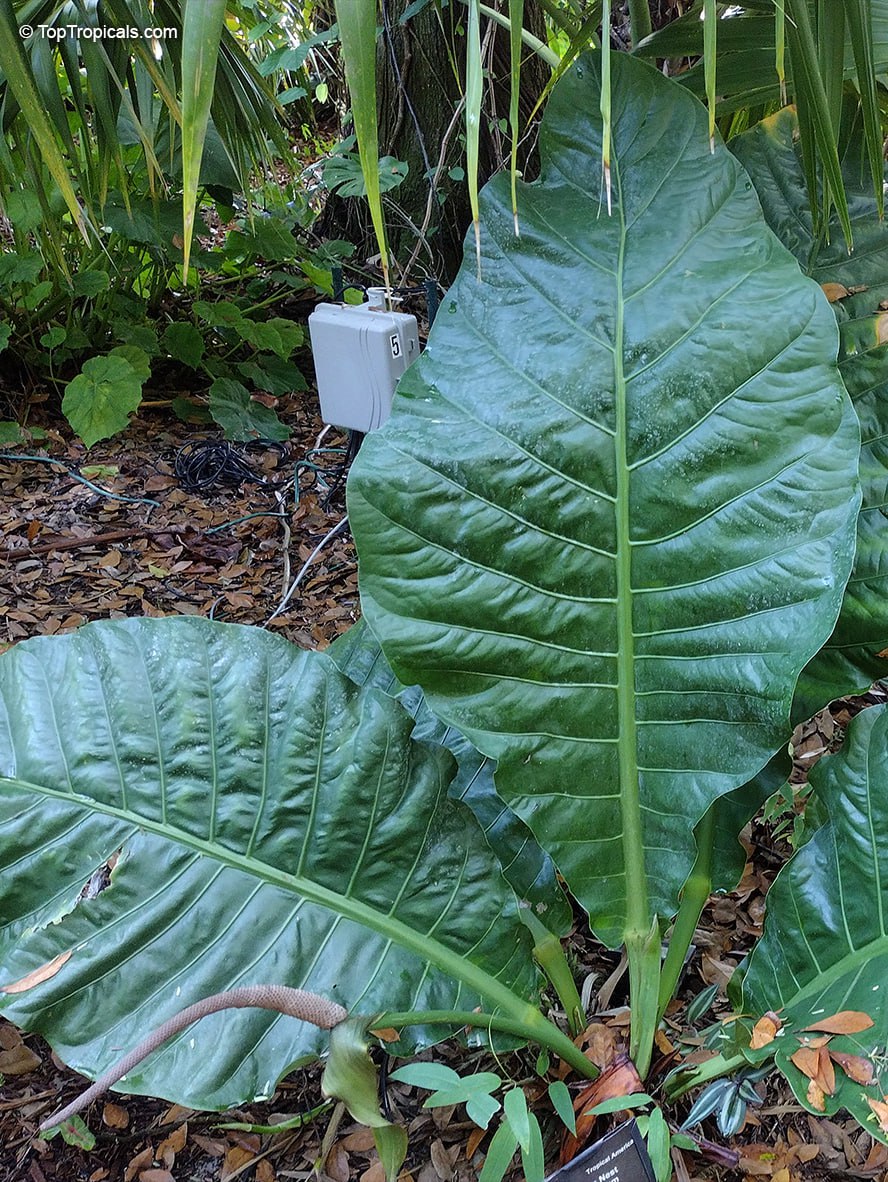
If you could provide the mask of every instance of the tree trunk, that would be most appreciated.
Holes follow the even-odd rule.
[[[383,197],[390,251],[397,265],[392,271],[398,283],[399,270],[409,266],[408,279],[431,276],[448,286],[462,261],[463,241],[471,220],[465,169],[464,119],[459,110],[464,79],[466,10],[458,1],[439,12],[432,1],[403,24],[399,23],[409,0],[382,0],[383,29],[377,53],[378,105],[380,156],[390,155],[409,164],[406,179]],[[510,159],[510,134],[508,129],[510,54],[508,31],[483,19],[482,26],[488,79],[485,83],[480,147],[479,182],[483,182]],[[365,257],[377,253],[364,201],[331,198],[324,215],[323,232],[340,234],[357,243]],[[520,95],[520,126],[524,128],[549,77],[549,68],[529,51],[523,56]],[[534,171],[536,135],[534,126],[524,136],[518,160],[526,175]],[[541,38],[545,36],[542,13],[536,0],[526,0],[524,24]],[[429,174],[436,176],[433,192]]]

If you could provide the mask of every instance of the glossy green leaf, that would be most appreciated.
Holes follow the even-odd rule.
[[[0,996],[0,1009],[20,1026],[44,1033],[69,1064],[90,1075],[106,1068],[151,1028],[196,999],[237,984],[280,981],[327,995],[368,1016],[390,1008],[470,1009],[483,1004],[564,1039],[533,1008],[540,987],[516,905],[471,815],[446,794],[455,763],[442,747],[412,741],[413,721],[393,698],[347,680],[323,653],[304,652],[261,630],[175,618],[97,623],[68,636],[27,641],[0,656],[0,986],[14,982],[65,951],[73,954],[54,976],[28,991]],[[327,1036],[312,1027],[260,1010],[215,1015],[187,1030],[128,1076],[122,1087],[203,1108],[220,1108],[271,1093],[279,1074],[322,1050]],[[82,894],[91,875],[116,856],[109,886],[92,898]]]
[[[340,670],[358,684],[376,687],[397,698],[416,722],[413,738],[426,742],[437,742],[454,754],[458,764],[458,772],[451,784],[450,792],[470,808],[481,826],[509,881],[519,898],[533,907],[533,912],[549,931],[561,936],[567,935],[573,922],[572,910],[559,885],[551,859],[540,848],[527,826],[504,803],[494,787],[494,762],[482,756],[457,729],[442,722],[431,712],[419,686],[406,688],[398,682],[366,622],[362,620],[333,642],[327,651]]]
[[[693,827],[714,799],[749,780],[782,743],[794,678],[832,628],[852,558],[857,428],[834,366],[836,331],[828,305],[764,225],[749,180],[720,145],[710,155],[705,112],[686,92],[634,58],[613,55],[614,215],[602,212],[598,61],[586,56],[555,88],[542,129],[542,179],[519,187],[520,240],[512,234],[508,177],[494,179],[483,192],[483,282],[466,263],[440,310],[427,351],[402,379],[390,423],[366,439],[349,480],[350,519],[359,548],[364,611],[399,679],[422,684],[432,709],[497,762],[496,788],[549,852],[604,941],[649,940],[653,917],[671,915],[694,858]]]
[[[885,1130],[880,1130],[866,1097],[880,1102],[888,1089],[884,1050],[888,1036],[888,795],[884,790],[888,744],[888,708],[881,706],[862,711],[851,723],[842,751],[820,762],[810,775],[817,797],[830,819],[790,860],[769,889],[764,934],[753,951],[742,979],[742,1010],[753,1017],[769,1010],[779,1011],[783,1024],[780,1040],[758,1052],[748,1052],[753,1061],[776,1054],[776,1062],[789,1080],[800,1103],[816,1112],[807,1098],[808,1080],[788,1059],[800,1047],[803,1028],[842,1011],[857,1011],[870,1017],[874,1025],[851,1034],[833,1036],[828,1050],[870,1059],[876,1086],[856,1083],[836,1064],[836,1093],[824,1098],[827,1116],[847,1107],[873,1136],[888,1142]]]
[[[860,473],[863,492],[854,565],[835,632],[800,677],[794,712],[796,718],[808,717],[834,697],[866,689],[872,681],[888,673],[888,661],[878,655],[888,647],[888,563],[884,543],[888,494],[888,346],[885,342],[885,313],[880,310],[880,301],[888,296],[888,229],[878,219],[877,204],[870,191],[865,153],[859,136],[851,142],[859,149],[846,157],[844,169],[856,244],[855,253],[848,255],[836,223],[829,241],[814,233],[806,198],[803,171],[795,136],[796,123],[792,111],[784,110],[732,142],[732,148],[752,176],[768,223],[797,258],[804,271],[819,282],[868,289],[833,305],[841,324],[839,367],[861,424],[862,438]]]
[[[274,410],[251,398],[249,391],[242,383],[230,378],[217,378],[209,388],[209,409],[213,418],[223,429],[224,437],[229,440],[244,441],[259,439],[281,441],[289,438],[290,430],[278,417]]]

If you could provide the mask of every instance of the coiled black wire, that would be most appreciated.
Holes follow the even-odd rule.
[[[243,455],[236,451],[229,441],[210,439],[187,442],[177,453],[174,462],[174,471],[183,488],[191,492],[216,488],[235,488],[244,483],[253,483],[269,489],[281,488],[287,481],[270,481],[259,475]]]

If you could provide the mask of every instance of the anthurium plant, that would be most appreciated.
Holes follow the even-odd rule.
[[[72,1066],[96,1076],[150,1027],[203,996],[263,983],[289,985],[342,1007],[325,1086],[368,1114],[364,1040],[383,1029],[401,1055],[456,1028],[477,1039],[535,1042],[587,1077],[596,1070],[570,1039],[584,1019],[559,941],[571,923],[566,890],[585,911],[594,938],[628,952],[635,1079],[648,1074],[654,1036],[707,895],[743,869],[737,835],[779,773],[800,673],[798,709],[826,704],[825,692],[868,684],[888,636],[872,528],[886,474],[875,436],[888,370],[868,314],[843,318],[841,369],[837,318],[818,281],[804,274],[738,157],[710,139],[705,108],[644,63],[621,55],[611,62],[610,211],[603,187],[600,59],[587,55],[559,81],[545,114],[540,180],[519,186],[516,236],[508,176],[495,178],[480,195],[480,276],[474,251],[442,306],[425,355],[404,375],[389,424],[367,438],[349,480],[349,514],[358,547],[364,622],[325,653],[305,652],[262,631],[189,618],[113,621],[17,645],[0,658],[0,1009],[23,1027],[41,1031]],[[713,1062],[675,1079],[673,1092],[773,1060],[814,1111],[848,1106],[876,1136],[888,1136],[881,1060],[888,1029],[884,999],[887,818],[873,788],[885,765],[884,715],[873,709],[853,723],[848,746],[817,778],[812,812],[822,825],[786,866],[771,893],[766,931],[733,992],[739,1013]],[[212,1014],[131,1069],[123,1086],[209,1109],[270,1095],[280,1074],[327,1051],[330,1035],[291,1016],[241,1009]],[[561,999],[562,1025],[540,1009],[547,978]],[[511,1099],[506,1145],[526,1133],[520,1101]],[[385,1132],[380,1150],[395,1173],[401,1141]],[[864,510],[860,510],[861,429],[844,377],[864,421]],[[82,887],[103,866],[110,881],[95,894]],[[771,1010],[774,1037],[763,1042],[758,1020]]]

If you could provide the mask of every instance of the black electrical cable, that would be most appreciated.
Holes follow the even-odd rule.
[[[348,436],[348,445],[344,459],[332,472],[332,479],[329,484],[327,494],[322,503],[322,508],[327,509],[332,498],[341,486],[343,480],[347,474],[353,461],[357,455],[365,436],[363,432],[349,429]]]
[[[191,492],[216,488],[236,488],[245,483],[253,483],[269,489],[282,488],[287,481],[270,481],[259,475],[243,456],[236,451],[228,441],[212,439],[187,442],[177,453],[174,462],[174,471],[183,488]]]

